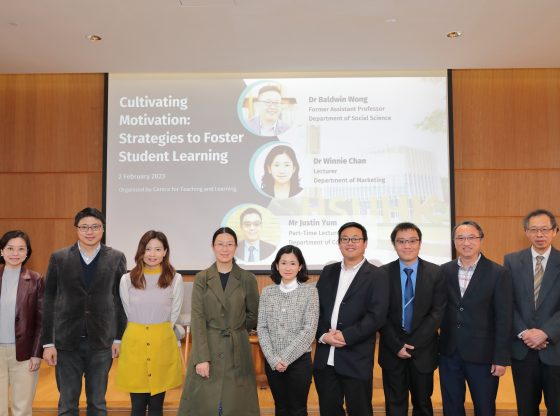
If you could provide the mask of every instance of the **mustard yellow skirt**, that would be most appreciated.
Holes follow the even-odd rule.
[[[116,386],[121,390],[133,393],[149,393],[154,395],[182,385],[182,372],[181,363],[177,341],[170,322],[154,324],[142,324],[129,322],[123,336],[116,375]]]

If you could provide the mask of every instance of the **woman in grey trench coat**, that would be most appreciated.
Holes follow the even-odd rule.
[[[222,227],[213,234],[212,245],[216,260],[214,264],[196,275],[193,289],[191,323],[193,346],[179,408],[178,415],[199,416],[256,416],[260,415],[256,387],[255,375],[248,335],[248,331],[256,327],[258,312],[258,290],[255,276],[237,266],[234,257],[237,246],[237,238],[235,233],[230,227]]]

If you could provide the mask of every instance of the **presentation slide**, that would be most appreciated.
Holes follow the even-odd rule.
[[[341,260],[337,237],[339,227],[349,221],[359,222],[368,229],[367,259],[378,266],[397,258],[390,240],[391,229],[399,222],[412,221],[423,231],[421,255],[424,259],[440,264],[451,259],[451,215],[447,77],[445,71],[414,73],[385,73],[362,77],[248,78],[242,75],[196,76],[185,74],[110,74],[108,84],[106,187],[107,244],[125,252],[129,268],[134,267],[134,257],[141,234],[150,229],[162,230],[169,238],[172,264],[180,271],[191,272],[207,268],[214,260],[211,244],[212,233],[221,226],[230,226],[238,235],[237,263],[246,269],[268,272],[277,250],[288,243],[300,247],[310,270],[319,272],[325,264]]]

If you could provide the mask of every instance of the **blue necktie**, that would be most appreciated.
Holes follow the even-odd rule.
[[[405,268],[404,271],[407,276],[405,285],[404,296],[404,306],[403,304],[404,312],[404,324],[403,328],[407,333],[411,333],[413,308],[414,294],[413,286],[411,277],[413,270],[409,268]]]

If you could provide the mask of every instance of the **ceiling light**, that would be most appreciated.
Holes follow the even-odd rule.
[[[456,31],[451,31],[446,34],[447,37],[451,39],[457,38],[463,35],[461,34],[463,33]]]
[[[92,34],[87,36],[87,39],[93,42],[97,42],[102,40],[102,38],[101,36]]]

